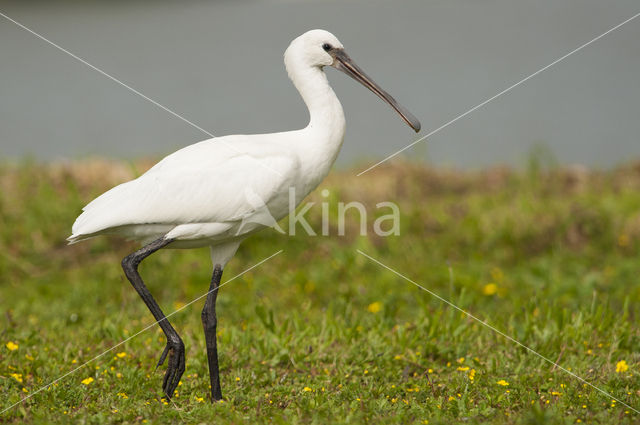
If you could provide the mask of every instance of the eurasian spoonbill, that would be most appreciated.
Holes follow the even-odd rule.
[[[288,215],[290,187],[294,189],[296,206],[327,176],[343,142],[345,122],[342,106],[329,84],[323,68],[331,66],[345,73],[372,91],[396,110],[408,125],[418,133],[420,122],[359,68],[345,52],[343,46],[335,36],[325,30],[310,30],[292,41],[284,56],[287,73],[309,109],[310,123],[303,129],[278,133],[216,137],[186,147],[166,157],[137,179],[116,186],[88,204],[73,225],[69,242],[73,243],[104,234],[114,234],[142,242],[143,247],[123,259],[122,266],[127,277],[154,316],[167,338],[167,343],[157,365],[162,365],[168,355],[168,364],[163,383],[163,391],[169,399],[173,394],[185,369],[185,350],[183,341],[167,319],[147,288],[137,270],[140,261],[161,248],[191,248],[209,246],[213,267],[210,289],[201,316],[205,334],[210,376],[212,400],[222,400],[218,364],[215,302],[223,269],[246,237],[268,225],[256,205],[265,205],[272,219],[279,220]]]

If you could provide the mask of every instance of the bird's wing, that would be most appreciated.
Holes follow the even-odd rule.
[[[255,200],[247,199],[246,192],[259,197],[267,206],[273,198],[288,193],[287,187],[294,182],[299,168],[298,157],[273,143],[259,143],[259,139],[247,139],[248,136],[234,136],[207,140],[184,148],[166,157],[139,178],[117,186],[98,197],[85,207],[73,226],[70,240],[104,231],[116,227],[137,224],[159,224],[218,223],[240,220],[253,212]]]

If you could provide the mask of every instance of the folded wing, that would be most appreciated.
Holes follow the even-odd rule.
[[[295,179],[298,169],[297,157],[277,145],[266,143],[245,143],[245,136],[233,136],[207,140],[187,147],[169,155],[137,179],[119,185],[101,195],[83,208],[83,212],[74,223],[69,241],[74,242],[123,226],[143,224],[154,225],[175,225],[193,223],[225,223],[241,220],[254,212],[256,195],[268,206],[282,203],[282,196],[288,196],[287,188]],[[247,199],[247,192],[253,198]]]

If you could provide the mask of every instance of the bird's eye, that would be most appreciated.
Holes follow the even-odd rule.
[[[322,46],[323,49],[328,52],[329,51],[333,48],[332,47],[330,44],[326,43],[325,42]]]

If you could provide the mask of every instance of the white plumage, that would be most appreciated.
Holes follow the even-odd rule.
[[[304,176],[300,175],[300,161],[294,150],[289,149],[280,142],[295,136],[298,131],[279,135],[232,136],[207,140],[184,148],[168,156],[138,178],[115,187],[89,203],[73,225],[72,235],[68,240],[73,243],[102,234],[117,234],[146,243],[164,236],[175,240],[169,247],[180,248],[221,245],[228,241],[236,245],[249,234],[265,226],[254,225],[251,216],[257,212],[244,193],[249,189],[262,200],[276,220],[284,217],[288,210],[288,186],[298,184],[302,194],[308,191]],[[238,227],[244,222],[243,229]]]

